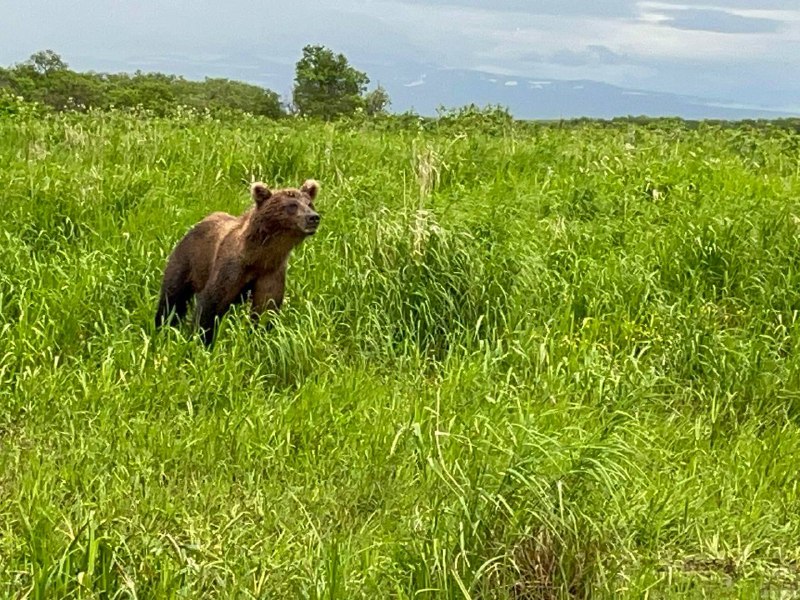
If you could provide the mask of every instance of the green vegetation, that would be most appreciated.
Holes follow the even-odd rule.
[[[800,451],[800,136],[787,128],[611,124],[537,125],[512,123],[500,112],[466,110],[426,122],[408,116],[339,124],[248,117],[224,121],[186,111],[168,118],[117,111],[48,113],[7,96],[0,98],[0,406],[0,596],[35,598],[355,598],[770,597],[789,597],[798,591],[800,508],[797,468]],[[244,309],[227,314],[215,350],[207,352],[189,330],[153,332],[152,321],[165,257],[187,228],[212,210],[243,211],[251,178],[295,186],[308,176],[321,180],[322,229],[292,255],[285,308],[272,331],[253,330]]]
[[[187,80],[182,77],[157,73],[114,74],[73,72],[59,54],[51,50],[36,52],[25,62],[6,69],[0,68],[0,93],[17,96],[57,111],[118,108],[145,110],[164,116],[186,107],[192,109],[211,112],[214,116],[245,113],[274,119],[286,116],[286,110],[275,92],[251,84],[219,78],[206,78],[203,82]],[[388,92],[380,86],[367,93],[366,89],[369,79],[366,74],[351,67],[344,55],[334,53],[323,46],[307,46],[296,66],[294,105],[289,108],[301,115],[329,120],[344,117],[351,117],[361,112],[369,116],[384,115],[390,103]]]
[[[84,110],[92,108],[137,108],[152,111],[162,115],[182,106],[218,113],[222,111],[246,112],[255,115],[277,118],[285,114],[277,94],[254,85],[218,78],[208,78],[202,82],[186,80],[182,77],[157,73],[114,74],[96,73],[81,73],[70,70],[60,56],[50,50],[33,54],[28,61],[7,69],[0,68],[0,89],[56,110]]]
[[[364,96],[369,79],[366,74],[351,67],[346,57],[342,54],[337,54],[323,46],[310,45],[303,48],[303,55],[296,65],[295,85],[293,95],[294,104],[299,114],[329,120],[353,114],[370,106],[370,112],[381,112],[387,102],[382,102],[382,95],[386,95],[385,90],[373,92],[366,103]]]
[[[364,95],[364,110],[368,116],[374,116],[387,114],[391,101],[388,92],[380,85]]]

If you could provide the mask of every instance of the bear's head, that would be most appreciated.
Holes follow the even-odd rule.
[[[283,233],[295,237],[303,237],[315,234],[320,221],[320,216],[314,208],[314,202],[319,190],[319,185],[317,181],[309,179],[299,188],[289,188],[272,191],[263,183],[259,182],[251,184],[251,195],[255,203],[254,216],[259,225],[259,229],[273,233]]]

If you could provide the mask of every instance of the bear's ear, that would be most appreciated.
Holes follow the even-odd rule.
[[[272,193],[263,182],[256,182],[251,185],[251,196],[255,203],[260,206],[260,205],[271,197]]]
[[[320,185],[316,180],[310,179],[305,181],[301,188],[301,191],[308,195],[313,201],[315,199],[319,191]]]

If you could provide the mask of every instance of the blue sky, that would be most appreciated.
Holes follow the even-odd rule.
[[[290,90],[293,65],[306,43],[322,43],[346,54],[353,63],[371,75],[393,73],[413,84],[426,70],[440,67],[484,71],[502,76],[550,79],[587,79],[633,88],[713,98],[731,104],[754,105],[800,111],[800,0],[710,0],[706,3],[626,0],[331,0],[312,1],[200,0],[0,0],[0,64],[9,65],[44,47],[56,50],[75,68],[102,70],[161,70],[196,77],[211,75],[243,79],[266,85],[285,95]]]

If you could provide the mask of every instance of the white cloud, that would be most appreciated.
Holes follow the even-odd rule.
[[[685,7],[698,8],[687,3],[631,2],[632,17],[565,14],[534,14],[535,6],[530,12],[444,5],[423,6],[392,0],[376,0],[369,9],[392,15],[391,26],[404,34],[425,59],[453,68],[480,69],[510,78],[527,77],[562,79],[590,79],[625,86],[713,96],[743,88],[743,65],[762,65],[761,73],[775,75],[774,88],[794,88],[800,93],[800,82],[777,80],[778,73],[800,71],[800,6],[775,10],[776,3],[754,1],[751,9],[746,2],[735,2],[734,8],[726,8],[727,2],[707,3],[710,9],[723,9],[742,17],[776,19],[784,26],[777,32],[748,33],[744,35],[666,26],[669,15],[662,13],[667,8]],[[592,47],[602,47],[618,58],[606,63],[601,56],[594,64],[560,64],[548,58],[566,50],[591,53]],[[366,10],[362,4],[351,4],[349,10]]]
[[[721,11],[747,18],[770,19],[789,22],[796,22],[800,17],[800,7],[796,6],[794,9],[780,8],[748,8],[732,7],[724,3],[694,4],[674,3],[645,0],[636,3],[637,9],[646,11],[661,10],[710,10]],[[788,3],[782,2],[784,7]]]
[[[411,5],[393,0],[381,0],[365,5],[351,5],[349,10],[376,10],[383,14],[392,14],[392,25],[403,32],[420,50],[449,67],[472,68],[477,63],[493,63],[515,74],[526,74],[523,64],[531,53],[545,56],[559,51],[601,45],[633,59],[691,59],[734,62],[740,57],[777,60],[790,55],[786,50],[800,43],[800,30],[792,25],[800,22],[800,10],[773,11],[736,9],[735,13],[744,16],[778,18],[787,24],[786,30],[776,33],[755,34],[742,36],[722,33],[671,28],[660,24],[669,18],[657,11],[667,6],[675,8],[688,5],[671,5],[660,2],[641,2],[636,5],[639,12],[638,18],[625,18],[545,15],[443,5],[429,6]],[[794,62],[800,62],[800,53],[795,53]]]

